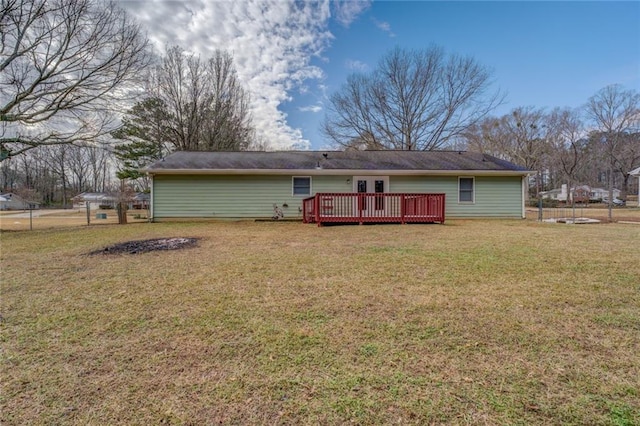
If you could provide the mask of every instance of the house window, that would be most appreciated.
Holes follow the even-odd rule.
[[[459,203],[474,203],[475,199],[474,198],[474,177],[459,177]]]
[[[293,195],[298,196],[311,196],[311,177],[293,177],[292,184],[293,190],[292,188]]]

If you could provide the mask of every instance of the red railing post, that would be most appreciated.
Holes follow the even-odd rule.
[[[307,211],[308,207],[307,205],[308,201],[308,199],[304,199],[302,202],[302,209],[303,219],[303,223],[308,223]]]
[[[315,219],[318,224],[318,226],[321,226],[321,222],[319,204],[319,195],[317,192],[314,197],[314,215]]]
[[[403,193],[402,192],[400,200],[401,204],[400,208],[401,220],[401,224],[405,224],[405,194]]]

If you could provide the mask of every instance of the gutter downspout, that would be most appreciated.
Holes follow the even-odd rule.
[[[527,190],[529,177],[530,176],[526,175],[522,177],[522,185],[521,183],[522,189],[522,219],[526,219],[526,203],[528,191],[529,190]]]
[[[150,174],[151,178],[150,193],[150,207],[149,222],[154,222],[154,203],[155,205],[154,198],[154,188],[155,176],[154,174]]]

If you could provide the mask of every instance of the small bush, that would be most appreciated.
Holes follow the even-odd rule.
[[[559,201],[558,200],[550,199],[543,199],[542,202],[542,207],[545,208],[554,208],[558,207],[559,203]],[[528,203],[529,207],[538,207],[539,205],[539,200],[537,199],[529,199]]]
[[[105,210],[113,209],[113,206],[109,204],[100,204],[98,209]]]

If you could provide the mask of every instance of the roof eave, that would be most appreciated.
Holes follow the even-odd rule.
[[[537,173],[533,171],[499,170],[387,170],[377,169],[373,170],[369,169],[144,169],[142,171],[151,175],[305,175],[316,176],[327,175],[331,176],[342,175],[398,176],[415,176],[419,175],[446,176],[473,175],[476,176],[527,176]]]

